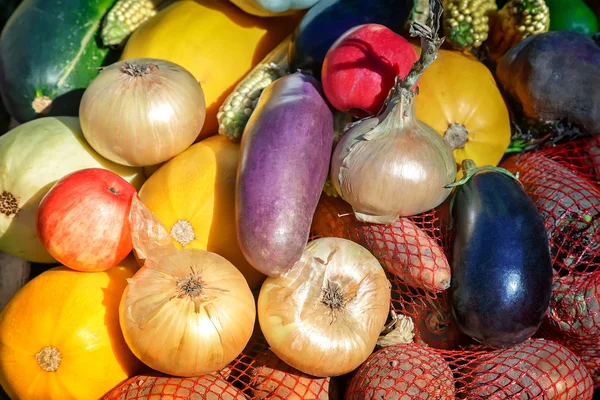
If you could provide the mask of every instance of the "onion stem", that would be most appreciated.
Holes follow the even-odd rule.
[[[184,277],[176,279],[176,284],[178,289],[178,293],[177,297],[181,298],[186,296],[193,299],[198,297],[203,293],[204,284],[200,277],[200,273],[195,271],[192,267],[192,272],[188,275]]]
[[[157,64],[139,64],[135,62],[124,62],[121,66],[120,71],[130,76],[135,77],[139,77],[150,73],[159,68]]]
[[[322,303],[324,304],[333,311],[342,309],[344,306],[344,300],[343,291],[339,284],[332,282],[328,280],[325,288],[322,289]]]
[[[443,7],[440,0],[430,0],[429,5],[429,16],[427,25],[415,20],[410,27],[410,35],[413,37],[420,37],[421,47],[421,52],[418,60],[412,66],[410,70],[404,79],[400,75],[396,76],[394,85],[390,91],[386,100],[381,110],[378,115],[380,116],[391,109],[390,104],[392,106],[403,100],[408,103],[413,100],[417,93],[414,88],[424,71],[434,62],[438,55],[438,51],[444,42],[445,38],[440,38],[437,33],[439,31],[440,23],[443,11]]]

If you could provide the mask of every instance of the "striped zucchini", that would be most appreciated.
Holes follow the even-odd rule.
[[[217,116],[219,126],[218,133],[227,137],[234,142],[239,142],[243,133],[245,127],[258,102],[263,90],[273,82],[283,76],[289,74],[288,50],[291,39],[290,35],[276,47],[257,65],[244,77],[227,97],[219,109]]]

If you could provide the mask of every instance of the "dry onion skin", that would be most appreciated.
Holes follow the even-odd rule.
[[[131,207],[130,220],[134,249],[144,265],[129,281],[120,303],[120,322],[125,340],[131,350],[138,358],[152,369],[172,376],[191,377],[212,373],[224,367],[240,354],[251,337],[256,319],[256,310],[253,295],[243,275],[226,259],[211,252],[195,249],[176,249],[168,238],[168,233],[152,213],[135,195]]]
[[[414,87],[422,73],[435,59],[439,48],[444,41],[436,36],[442,11],[440,1],[433,1],[431,28],[415,21],[415,30],[421,38],[422,51],[419,59],[413,66],[404,81],[398,76],[382,111],[377,115],[349,124],[345,134],[335,148],[331,164],[331,181],[336,192],[352,206],[356,218],[361,222],[389,224],[401,217],[413,216],[430,210],[438,206],[449,196],[452,189],[445,187],[455,181],[457,172],[456,162],[452,150],[443,139],[432,127],[417,119],[415,109],[415,99],[417,92]]]
[[[290,366],[309,375],[320,377],[330,377],[342,375],[356,369],[373,351],[388,316],[391,298],[390,283],[377,259],[367,250],[358,244],[342,238],[319,238],[308,243],[300,259],[285,273],[277,277],[268,277],[261,288],[258,300],[258,318],[261,329],[273,353]]]
[[[165,60],[146,58],[139,58],[120,61],[103,68],[85,91],[80,105],[79,114],[82,130],[86,139],[93,148],[104,157],[116,163],[129,166],[152,166],[166,161],[180,153],[193,143],[202,129],[206,114],[206,108],[204,94],[201,86],[189,71],[174,63]]]

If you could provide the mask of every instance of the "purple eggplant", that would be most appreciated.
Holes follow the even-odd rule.
[[[311,222],[327,177],[334,138],[333,114],[324,99],[320,83],[313,77],[300,73],[295,73],[278,79],[264,90],[242,136],[241,145],[241,157],[238,169],[236,192],[236,220],[238,241],[241,249],[248,262],[259,271],[269,276],[278,276],[299,260],[309,238]]]
[[[543,220],[535,205],[515,178],[508,176],[508,171],[499,168],[489,167],[476,168],[471,160],[465,160],[462,165],[466,178],[461,181],[453,195],[453,213],[456,231],[451,267],[452,276],[450,292],[452,312],[459,327],[463,332],[484,345],[495,348],[512,347],[530,338],[539,328],[550,302],[553,273],[548,238]]]

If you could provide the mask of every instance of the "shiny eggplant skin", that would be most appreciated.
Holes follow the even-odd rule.
[[[301,256],[308,241],[313,217],[328,174],[334,138],[332,113],[324,99],[319,81],[309,75],[294,73],[278,79],[264,90],[255,109],[250,118],[242,136],[240,147],[241,152],[236,185],[236,222],[238,243],[247,261],[257,270],[268,276],[277,276],[289,269]]]
[[[516,180],[500,172],[487,170],[478,172],[462,186],[458,186],[454,194],[453,215],[455,234],[452,262],[452,280],[450,290],[453,316],[463,332],[479,342],[493,348],[505,348],[521,343],[532,336],[540,326],[550,301],[553,274],[549,243],[543,220],[534,204]]]

